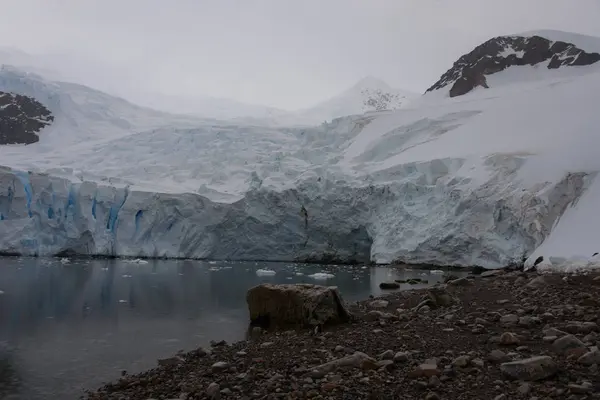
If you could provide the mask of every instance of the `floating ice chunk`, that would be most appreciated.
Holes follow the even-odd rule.
[[[325,280],[330,279],[335,277],[335,275],[327,273],[320,272],[307,276],[309,277],[316,280]]]
[[[440,270],[432,270],[431,269],[430,274],[439,275],[443,275],[444,273],[444,271]]]
[[[266,269],[258,269],[255,273],[259,276],[273,276],[277,273],[275,271]]]
[[[209,271],[218,271],[222,269],[218,267],[217,267],[211,267],[210,266]]]
[[[63,258],[59,261],[63,264],[67,264],[70,263],[70,259],[66,258]]]
[[[0,295],[3,295],[5,292],[1,290],[0,291]]]
[[[126,303],[129,301],[121,299],[120,298],[119,303]]]
[[[121,276],[124,278],[131,278],[132,276],[133,275],[125,274]]]
[[[295,275],[298,276],[302,276],[305,274],[301,272],[296,272]]]
[[[142,259],[136,258],[138,259],[128,260],[124,260],[125,263],[136,264],[148,264],[148,261]]]

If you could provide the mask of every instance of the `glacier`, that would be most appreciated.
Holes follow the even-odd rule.
[[[585,267],[598,265],[597,227],[600,223],[595,211],[600,201],[600,159],[597,155],[600,120],[596,105],[600,103],[600,68],[595,65],[543,72],[534,66],[513,67],[488,77],[493,87],[450,99],[442,89],[415,99],[398,110],[343,117],[315,127],[291,127],[248,125],[159,114],[78,86],[48,82],[39,77],[12,71],[0,73],[0,88],[34,96],[47,105],[56,117],[55,124],[44,129],[36,145],[0,147],[0,253],[28,255],[81,255],[352,263],[406,263],[496,268],[525,262],[530,267],[542,256],[541,268],[562,268],[576,260]],[[518,79],[533,74],[539,79]]]

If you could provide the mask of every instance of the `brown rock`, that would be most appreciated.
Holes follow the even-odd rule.
[[[267,284],[262,284],[248,290],[246,298],[252,323],[260,326],[271,327],[288,327],[292,326],[303,327],[345,322],[349,320],[351,316],[337,288],[308,284],[283,284],[279,285]]]

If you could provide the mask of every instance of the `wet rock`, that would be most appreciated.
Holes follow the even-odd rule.
[[[379,288],[385,290],[391,290],[398,289],[400,288],[400,284],[396,282],[383,282],[379,284]]]
[[[385,360],[393,360],[394,358],[394,353],[392,350],[388,350],[384,352],[379,356],[380,359]]]
[[[248,290],[246,298],[252,323],[259,326],[272,327],[278,327],[297,326],[301,327],[312,326],[319,326],[331,323],[347,322],[351,316],[337,288],[308,284],[283,284],[279,285],[267,284],[262,284]]]
[[[534,381],[548,378],[554,375],[557,371],[557,365],[551,357],[547,356],[537,356],[532,358],[504,363],[500,365],[501,372],[506,376],[511,379],[527,381]]]

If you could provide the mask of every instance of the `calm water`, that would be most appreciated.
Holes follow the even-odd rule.
[[[207,345],[212,339],[232,341],[243,339],[248,323],[245,295],[248,288],[264,282],[283,283],[315,282],[338,286],[346,300],[359,300],[380,292],[378,284],[383,281],[421,277],[432,283],[441,280],[442,276],[423,271],[343,266],[322,266],[281,263],[241,263],[150,260],[144,265],[118,260],[73,260],[67,264],[58,259],[0,258],[0,399],[17,399],[78,398],[84,388],[95,388],[104,382],[118,378],[122,370],[132,373],[155,366],[157,358],[168,357],[180,350],[188,350]],[[328,272],[336,276],[325,281],[317,281],[307,276],[317,272]],[[256,270],[265,268],[276,271],[275,276],[258,276]]]

